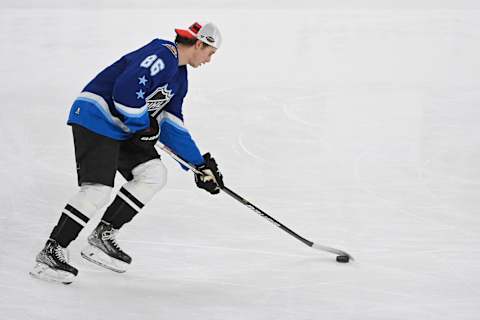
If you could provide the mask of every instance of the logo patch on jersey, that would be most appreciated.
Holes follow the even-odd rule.
[[[171,52],[175,57],[176,59],[178,55],[177,53],[177,50],[175,46],[170,44],[163,44],[163,46],[164,46],[170,50]]]
[[[171,90],[168,89],[168,84],[158,88],[150,95],[146,98],[147,106],[149,112],[152,117],[156,117],[157,115],[161,110],[171,99],[174,95]]]

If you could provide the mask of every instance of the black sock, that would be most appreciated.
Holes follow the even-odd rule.
[[[115,229],[119,229],[125,224],[131,221],[136,214],[144,207],[144,204],[137,199],[132,194],[122,187],[112,203],[107,209],[105,213],[102,218],[102,220],[108,223]]]
[[[74,240],[75,240],[80,232],[89,220],[89,218],[73,207],[69,204],[67,204],[63,211],[59,220],[57,224],[52,231],[50,235],[50,238],[56,241],[61,246],[65,248]]]

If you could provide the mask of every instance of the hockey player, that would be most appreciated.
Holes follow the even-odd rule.
[[[67,203],[45,246],[36,257],[36,264],[30,274],[37,278],[67,283],[71,283],[78,274],[78,270],[68,262],[66,249],[96,212],[109,202],[116,172],[120,172],[127,181],[120,189],[103,215],[101,221],[88,238],[88,244],[81,252],[81,256],[91,262],[117,272],[124,272],[133,259],[122,250],[116,240],[117,231],[132,219],[166,183],[167,170],[155,148],[157,139],[198,168],[205,175],[195,175],[196,185],[212,194],[218,194],[223,184],[222,176],[213,157],[208,153],[202,155],[183,123],[182,103],[188,89],[187,65],[196,68],[210,61],[222,42],[221,34],[215,25],[195,23],[187,29],[175,29],[176,37],[174,42],[156,39],[137,50],[127,54],[101,72],[86,86],[72,105],[68,120],[73,133],[79,190]]]

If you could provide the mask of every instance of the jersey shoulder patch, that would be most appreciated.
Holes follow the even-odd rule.
[[[167,48],[174,56],[176,58],[178,58],[177,48],[174,45],[166,43],[162,45]]]

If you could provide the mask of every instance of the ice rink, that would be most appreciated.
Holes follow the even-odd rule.
[[[59,0],[45,1],[40,8],[34,1],[1,0],[0,7],[0,58],[2,115],[0,119],[0,205],[0,320],[160,319],[283,320],[382,320],[391,319],[472,320],[480,318],[480,5],[472,1],[403,1],[396,4],[367,0],[365,8],[353,1],[331,6],[327,2],[245,1],[181,1],[167,5],[154,1],[77,1],[74,6]],[[175,27],[187,27],[195,20],[215,22],[221,28],[225,42],[209,64],[189,71],[190,89],[184,104],[185,122],[202,151],[210,151],[218,162],[228,186],[307,239],[349,251],[357,261],[339,265],[333,255],[307,247],[225,194],[214,197],[196,188],[191,173],[184,172],[168,155],[161,156],[169,170],[169,183],[119,235],[119,243],[134,259],[129,272],[119,275],[83,261],[79,254],[101,213],[70,247],[71,263],[80,270],[76,281],[68,286],[33,280],[28,274],[68,198],[77,190],[71,129],[65,124],[70,105],[86,83],[97,73],[123,55],[158,37],[173,40]],[[117,189],[124,181],[117,177]]]

